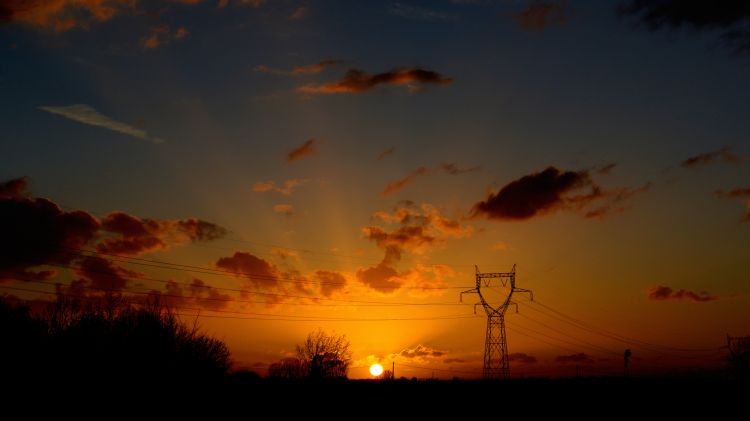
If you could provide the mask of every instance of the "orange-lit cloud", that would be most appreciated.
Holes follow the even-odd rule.
[[[190,34],[186,27],[180,27],[172,33],[170,29],[167,25],[159,25],[151,28],[149,35],[142,39],[142,44],[145,49],[154,49],[170,42],[173,40],[181,40]]]
[[[696,168],[708,165],[720,161],[727,163],[731,163],[735,164],[740,162],[740,158],[734,153],[731,147],[725,146],[718,150],[703,153],[687,158],[679,164],[684,168]]]
[[[577,211],[587,218],[602,217],[625,210],[625,203],[634,196],[650,189],[650,183],[638,188],[618,188],[610,190],[603,189],[592,180],[588,171],[561,171],[554,167],[549,167],[543,171],[524,176],[507,184],[496,193],[490,193],[486,200],[476,203],[473,207],[473,215],[496,220],[519,221],[565,209]]]
[[[274,212],[285,215],[286,216],[292,216],[294,213],[293,206],[289,204],[277,204],[273,206],[273,208]]]
[[[426,84],[439,85],[447,85],[453,82],[453,79],[444,76],[436,72],[420,68],[399,68],[392,71],[371,75],[360,70],[352,69],[348,71],[344,77],[336,81],[322,84],[311,84],[300,86],[297,90],[302,93],[313,94],[362,93],[373,89],[380,85],[407,85],[413,90],[418,88]]]
[[[106,22],[121,13],[135,10],[136,0],[4,0],[0,8],[0,20],[17,22],[37,27],[59,31],[64,31],[75,28],[87,28],[93,23]]]
[[[254,192],[267,192],[272,191],[280,193],[286,196],[288,196],[292,194],[296,188],[303,185],[310,181],[307,179],[290,179],[285,181],[283,185],[276,185],[275,181],[265,181],[257,182],[253,185],[252,190]]]
[[[563,0],[548,1],[542,0],[532,0],[525,9],[515,16],[514,19],[519,25],[528,31],[535,32],[540,32],[552,26],[562,26],[566,24],[572,16],[572,11],[567,5],[567,1]]]
[[[317,151],[320,141],[314,138],[311,138],[306,141],[300,146],[291,150],[287,154],[287,161],[292,162],[317,153]]]
[[[402,178],[388,183],[381,193],[381,196],[386,196],[394,193],[413,183],[417,178],[439,172],[443,172],[450,175],[458,175],[476,171],[480,168],[477,166],[469,168],[460,168],[454,163],[442,163],[434,169],[424,167],[420,167],[414,170],[413,172]]]
[[[98,256],[85,256],[78,264],[77,272],[81,277],[87,281],[91,288],[95,289],[99,292],[109,293],[120,292],[126,287],[129,278],[138,278],[140,274],[115,265],[112,261]]]
[[[257,72],[288,76],[296,76],[318,74],[327,68],[335,65],[341,62],[340,60],[328,59],[313,64],[298,66],[290,70],[284,70],[274,69],[264,65],[258,65],[253,70]]]
[[[305,18],[309,15],[309,8],[305,6],[299,6],[289,15],[289,19],[292,20],[301,20]]]
[[[705,302],[714,301],[720,299],[720,297],[712,295],[705,291],[698,293],[689,290],[681,289],[676,291],[667,286],[653,286],[648,291],[648,299],[659,301],[667,300],[682,301]]]
[[[336,292],[345,288],[347,283],[346,278],[341,273],[333,271],[323,270],[317,270],[314,275],[316,280],[320,281],[320,291],[323,296],[330,297]]]
[[[473,228],[461,225],[459,221],[443,216],[438,209],[426,203],[418,207],[410,203],[404,203],[391,212],[375,212],[372,219],[391,225],[396,223],[397,227],[387,228],[376,226],[367,226],[362,229],[363,235],[384,251],[384,257],[378,265],[358,270],[356,274],[360,281],[371,288],[384,293],[391,293],[406,284],[425,289],[442,284],[445,278],[454,275],[450,268],[439,265],[423,265],[418,263],[411,269],[399,273],[396,267],[405,252],[423,255],[431,248],[444,243],[450,238],[463,238],[473,235]]]

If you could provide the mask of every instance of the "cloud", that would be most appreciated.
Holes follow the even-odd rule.
[[[215,288],[210,286],[200,279],[194,279],[186,289],[181,283],[173,281],[167,281],[164,291],[152,290],[150,293],[151,298],[156,298],[160,304],[164,305],[169,308],[177,308],[194,307],[214,311],[224,310],[229,304],[231,300],[231,296],[220,292]]]
[[[617,163],[611,163],[595,167],[594,170],[597,174],[604,175],[609,175],[617,165]]]
[[[246,278],[251,285],[256,287],[269,288],[276,287],[279,283],[279,277],[280,273],[277,267],[273,264],[263,259],[246,252],[238,252],[229,257],[222,257],[215,263],[215,267],[232,272],[238,277]]]
[[[425,167],[419,167],[408,175],[400,179],[388,183],[381,193],[381,196],[386,196],[394,193],[400,190],[406,186],[414,182],[417,178],[428,174],[431,171]]]
[[[336,81],[322,84],[311,84],[300,86],[297,91],[308,94],[326,94],[359,93],[370,91],[380,85],[408,85],[413,92],[426,84],[437,85],[447,85],[452,83],[453,79],[444,76],[436,72],[420,68],[398,68],[391,71],[372,75],[368,74],[363,71],[355,69],[350,69],[345,76]]]
[[[131,0],[45,0],[41,1],[19,0],[4,0],[0,7],[0,21],[18,22],[32,26],[61,32],[76,28],[88,28],[91,24],[105,22],[119,14],[128,11],[134,11],[135,2]]]
[[[403,178],[388,183],[381,193],[381,196],[386,196],[394,193],[413,183],[417,178],[439,172],[442,172],[451,175],[459,175],[480,170],[478,166],[463,169],[458,167],[456,163],[441,163],[440,165],[433,169],[425,167],[419,167]]]
[[[98,256],[85,256],[78,264],[77,273],[87,281],[91,287],[106,293],[118,293],[125,289],[128,282],[128,278],[136,278],[141,276],[139,273],[128,270],[115,265],[112,261]]]
[[[273,206],[273,208],[274,212],[285,215],[286,216],[292,216],[294,213],[293,206],[288,204],[277,204]]]
[[[305,157],[313,155],[318,152],[317,151],[320,141],[314,138],[311,138],[306,141],[300,146],[291,150],[287,154],[287,161],[291,162],[296,161]]]
[[[572,15],[572,11],[568,6],[566,1],[552,1],[534,0],[522,11],[518,15],[514,16],[514,20],[522,27],[526,30],[532,32],[540,32],[548,28],[555,26],[563,26],[568,23]]]
[[[734,154],[731,147],[725,146],[718,150],[699,154],[688,158],[683,161],[679,164],[684,168],[696,168],[708,165],[719,161],[720,160],[727,163],[738,163],[741,159],[736,155]]]
[[[75,104],[67,106],[40,106],[39,109],[55,114],[59,115],[78,122],[89,125],[104,128],[140,139],[151,141],[155,143],[162,143],[162,139],[149,135],[145,130],[135,127],[126,123],[120,122],[100,113],[90,106],[85,104]]]
[[[718,196],[716,197],[733,199],[738,198],[747,198],[746,205],[746,214],[741,221],[745,222],[750,221],[750,188],[738,188],[725,192],[719,189],[714,193]]]
[[[638,188],[618,188],[607,191],[594,183],[588,171],[561,171],[554,167],[549,167],[543,171],[524,176],[507,184],[494,194],[490,193],[487,199],[475,204],[472,211],[474,217],[483,217],[496,220],[519,221],[565,209],[577,211],[587,218],[601,217],[625,210],[624,203],[634,196],[650,189],[650,183]],[[573,194],[582,189],[589,191]]]
[[[431,248],[444,243],[450,238],[463,238],[473,235],[473,227],[460,225],[460,221],[443,216],[439,210],[430,204],[423,204],[418,207],[410,203],[402,203],[392,213],[378,212],[372,215],[373,220],[382,222],[389,225],[397,224],[397,227],[366,226],[362,228],[362,234],[385,252],[382,261],[376,266],[359,269],[356,274],[358,280],[372,289],[384,293],[393,293],[406,283],[425,289],[443,283],[445,278],[453,275],[450,268],[434,265],[427,266],[418,264],[412,269],[400,272],[396,268],[404,252],[414,253],[421,256]]]
[[[255,72],[266,73],[285,76],[297,76],[317,74],[329,67],[339,64],[342,61],[333,59],[327,59],[317,63],[306,65],[297,66],[290,70],[282,70],[270,68],[264,65],[258,65],[253,69]]]
[[[299,6],[289,15],[289,19],[292,20],[301,20],[305,18],[309,15],[309,8],[305,6]]]
[[[392,4],[389,9],[389,13],[406,19],[426,21],[442,21],[450,19],[452,17],[447,13],[441,12],[425,8],[396,2]]]
[[[444,360],[443,358],[443,363],[447,364],[456,363],[464,363],[468,362],[467,360],[460,358],[445,358]]]
[[[523,353],[513,353],[508,356],[510,362],[516,362],[522,364],[532,364],[537,363],[537,358],[531,355]]]
[[[168,25],[158,25],[153,27],[152,27],[148,36],[142,39],[142,44],[145,49],[154,49],[170,42],[173,40],[179,40],[184,38],[190,33],[185,26],[180,27],[172,33],[170,30]]]
[[[579,354],[565,355],[560,355],[555,358],[555,362],[562,364],[578,363],[585,364],[593,364],[594,362],[593,358],[588,355],[584,353],[577,353]]]
[[[341,273],[333,271],[323,270],[316,270],[314,277],[321,283],[320,291],[323,296],[330,297],[337,291],[341,290],[346,287],[347,282],[345,277]]]
[[[257,182],[253,185],[252,190],[254,192],[267,192],[272,191],[280,193],[287,196],[291,195],[297,187],[301,186],[305,184],[310,181],[307,179],[289,179],[284,182],[283,186],[277,186],[275,181],[265,181]]]
[[[19,178],[0,184],[0,253],[0,279],[9,279],[13,277],[37,278],[47,279],[53,274],[49,271],[29,272],[30,268],[46,264],[67,264],[76,257],[70,250],[81,248],[93,240],[100,226],[99,221],[88,213],[76,210],[68,212],[64,211],[55,203],[47,199],[28,197],[26,193],[28,178]]]
[[[376,159],[379,161],[380,161],[390,156],[395,152],[395,148],[393,147],[390,148],[382,152],[378,155]]]
[[[495,250],[500,251],[504,251],[508,250],[509,247],[507,243],[502,241],[499,241],[494,244],[493,243],[492,249]]]
[[[194,218],[178,220],[170,220],[142,219],[120,211],[107,214],[102,220],[101,227],[102,231],[114,235],[103,238],[97,245],[97,251],[104,253],[135,255],[168,248],[168,241],[176,243],[212,241],[224,237],[227,233],[226,229],[212,223]]]
[[[401,351],[396,355],[408,359],[426,359],[432,357],[436,358],[441,357],[447,354],[447,351],[439,350],[420,344],[413,348],[408,348]]]
[[[271,253],[279,257],[283,260],[291,259],[292,260],[299,260],[299,254],[295,251],[290,249],[284,248],[274,247],[271,249]]]
[[[734,53],[745,53],[750,52],[750,29],[748,25],[750,18],[750,8],[745,0],[731,0],[714,2],[697,0],[693,1],[679,0],[631,0],[620,5],[619,12],[621,16],[631,17],[643,24],[652,31],[668,28],[676,29],[684,26],[700,31],[717,31],[721,33],[720,38]]]
[[[688,290],[681,289],[677,291],[675,291],[671,288],[667,286],[653,286],[648,291],[648,299],[652,300],[661,301],[667,300],[682,301],[705,302],[714,301],[720,299],[720,297],[711,295],[705,291],[698,293]]]

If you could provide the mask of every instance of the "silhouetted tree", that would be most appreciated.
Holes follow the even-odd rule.
[[[351,358],[350,343],[345,335],[326,334],[321,328],[309,334],[304,343],[297,346],[297,357],[308,368],[308,376],[312,378],[323,378],[346,377]]]
[[[309,369],[304,362],[297,358],[284,358],[278,362],[270,365],[268,371],[269,377],[280,378],[297,378],[306,377],[309,373]]]

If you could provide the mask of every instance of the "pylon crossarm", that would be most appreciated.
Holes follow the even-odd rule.
[[[526,293],[528,293],[530,298],[530,301],[533,301],[533,293],[531,290],[520,288],[515,288],[514,287],[513,292]]]

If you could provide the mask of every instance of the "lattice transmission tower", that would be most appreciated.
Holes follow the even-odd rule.
[[[483,307],[487,315],[487,325],[484,356],[483,375],[484,379],[504,379],[509,377],[509,367],[508,350],[506,337],[504,316],[507,309],[510,305],[515,305],[517,313],[519,307],[511,299],[514,292],[521,292],[528,293],[533,302],[533,294],[531,290],[517,288],[515,282],[516,268],[515,263],[511,272],[482,273],[476,265],[476,288],[461,292],[460,296],[461,302],[464,293],[477,293],[480,301],[474,305],[474,312],[479,304]],[[496,303],[491,303],[482,291],[482,288],[489,289],[493,280],[499,280],[502,286],[508,289],[508,297],[502,298]]]

